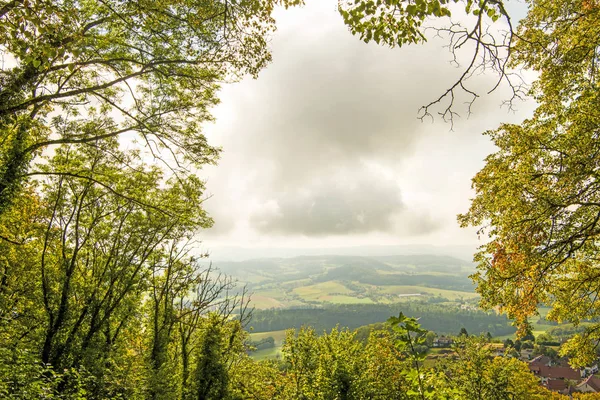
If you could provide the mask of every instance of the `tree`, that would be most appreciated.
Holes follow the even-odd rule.
[[[460,331],[458,336],[463,336],[468,337],[469,335],[466,329],[467,328],[462,327]]]
[[[84,364],[89,369],[86,359],[95,364],[105,355],[111,354],[111,348],[119,337],[132,309],[139,301],[148,284],[147,264],[156,250],[173,239],[210,223],[205,214],[199,213],[192,204],[198,204],[202,186],[193,180],[172,182],[164,188],[160,189],[161,175],[158,170],[140,170],[138,174],[124,174],[110,162],[105,152],[95,148],[90,148],[79,151],[63,146],[45,168],[59,172],[80,169],[89,171],[88,180],[61,174],[51,176],[44,183],[43,194],[47,211],[43,217],[44,230],[41,234],[43,246],[39,259],[40,285],[44,311],[48,321],[43,334],[42,362],[61,369]],[[169,220],[153,205],[169,202],[171,208],[180,211],[178,219]],[[103,186],[94,184],[96,175],[110,180],[120,193],[116,195]],[[93,344],[100,339],[104,344],[105,348],[99,348]],[[113,154],[119,152],[114,141]]]
[[[515,26],[505,6],[505,1],[451,1],[425,0],[416,2],[359,0],[340,2],[339,10],[352,32],[364,40],[395,46],[426,41],[428,32],[446,38],[451,53],[471,43],[472,55],[459,78],[441,96],[422,108],[421,116],[428,115],[431,105],[443,102],[441,114],[444,119],[452,119],[455,100],[461,91],[470,105],[479,95],[476,88],[468,85],[468,79],[476,72],[491,70],[512,89],[512,99],[529,95],[538,102],[534,115],[519,125],[505,124],[486,133],[499,149],[486,159],[486,166],[472,179],[476,195],[468,212],[458,217],[461,226],[476,226],[487,240],[476,256],[480,271],[473,276],[486,308],[498,307],[517,323],[520,336],[527,332],[529,317],[536,314],[540,303],[552,306],[548,320],[579,323],[587,319],[594,320],[600,315],[597,240],[600,234],[600,193],[598,189],[599,149],[598,127],[600,123],[598,74],[600,39],[600,4],[595,0],[529,0],[527,15]],[[563,354],[572,353],[576,364],[586,364],[596,356],[592,350],[600,341],[600,325],[593,325],[583,333],[576,336],[563,348]],[[459,3],[472,18],[461,24],[451,20],[452,3]],[[537,76],[532,85],[526,85],[514,71],[523,68],[535,71]],[[493,27],[500,21],[504,24],[499,28]],[[440,20],[426,26],[433,19]]]
[[[400,351],[406,358],[409,363],[409,367],[405,373],[407,383],[409,388],[407,394],[409,399],[417,399],[421,400],[446,397],[443,390],[438,390],[438,383],[439,377],[432,371],[425,369],[424,364],[426,347],[422,345],[425,343],[426,330],[422,329],[416,318],[406,317],[401,311],[398,317],[392,316],[387,320],[396,334],[396,345]]]
[[[182,388],[191,386],[191,376],[195,374],[205,315],[209,310],[221,318],[224,345],[220,347],[228,374],[232,355],[242,353],[240,320],[231,327],[226,323],[235,311],[242,322],[247,320],[247,295],[231,293],[233,282],[209,268],[204,269],[189,255],[191,239],[197,230],[210,225],[211,221],[198,205],[202,197],[202,184],[192,176],[182,179],[164,179],[161,170],[140,164],[135,165],[135,173],[125,173],[111,163],[111,157],[118,154],[121,159],[127,159],[128,153],[119,151],[116,139],[107,139],[102,148],[62,145],[42,168],[54,171],[36,184],[29,184],[0,218],[0,231],[10,230],[13,239],[0,241],[4,253],[0,265],[0,359],[7,368],[0,369],[0,393],[9,393],[28,398],[40,392],[64,396],[85,392],[89,398],[185,398]],[[178,213],[176,218],[166,218],[163,205]],[[85,172],[85,179],[62,171],[74,170]],[[110,187],[97,183],[97,175],[111,183]],[[111,156],[104,151],[110,145]]]
[[[354,339],[354,334],[346,330],[333,329],[332,331],[319,337],[312,328],[302,328],[298,332],[288,331],[282,351],[285,360],[290,366],[288,371],[292,382],[289,391],[289,398],[310,399],[328,399],[332,398],[349,399],[355,398],[360,376],[362,344]]]
[[[204,331],[201,339],[201,343],[197,350],[197,363],[194,382],[193,384],[195,393],[194,396],[197,400],[221,399],[225,398],[228,391],[228,377],[227,368],[222,347],[224,335],[222,331],[222,320],[213,316],[207,325]]]
[[[205,163],[215,161],[218,151],[207,143],[199,125],[211,119],[209,108],[218,102],[216,95],[220,83],[248,73],[255,76],[271,59],[267,45],[269,33],[275,28],[271,13],[275,4],[292,5],[300,0],[200,1],[196,0],[148,2],[45,0],[0,2],[0,46],[12,62],[3,63],[0,75],[0,213],[12,201],[22,182],[31,174],[31,161],[49,147],[61,144],[95,145],[98,141],[135,133],[145,146],[145,152],[163,160],[174,173],[184,174]],[[115,156],[114,161],[127,169],[127,164]]]
[[[526,94],[526,85],[521,76],[509,70],[509,64],[513,56],[512,52],[517,36],[512,19],[505,7],[505,1],[441,0],[421,0],[413,2],[398,0],[377,1],[365,0],[340,0],[338,9],[350,31],[366,42],[374,41],[379,44],[395,47],[426,42],[430,36],[437,36],[447,40],[447,46],[452,55],[452,62],[459,67],[458,53],[462,48],[470,46],[471,55],[458,79],[437,98],[422,106],[419,113],[421,119],[432,116],[431,111],[437,105],[442,106],[439,114],[444,121],[452,122],[457,115],[456,104],[464,101],[467,105],[467,113],[471,113],[471,107],[479,96],[481,88],[469,82],[470,78],[481,73],[491,71],[497,76],[497,82],[485,92],[492,92],[503,82],[511,89],[512,95],[506,102],[511,107],[514,100],[523,98]],[[452,10],[462,9],[468,18],[452,20]],[[499,20],[504,23],[505,29],[496,29]],[[452,8],[452,2],[458,5]],[[439,21],[448,21],[445,25]]]
[[[426,341],[425,342],[428,347],[433,347],[434,341],[437,336],[435,332],[429,330],[425,336]]]
[[[448,379],[445,384],[455,391],[453,398],[472,400],[490,399],[494,400],[513,399],[547,399],[551,393],[540,385],[537,377],[530,372],[526,364],[514,358],[492,357],[490,345],[486,343],[485,338],[469,337],[458,337],[454,347],[456,358],[446,360],[440,364],[436,368],[444,372]]]
[[[556,321],[568,321],[577,324],[586,319],[594,319],[599,315],[597,262],[600,206],[597,183],[600,113],[597,106],[600,96],[596,74],[598,60],[599,4],[593,1],[561,1],[557,2],[534,2],[527,16],[520,24],[519,35],[514,47],[515,62],[540,72],[532,91],[539,105],[533,116],[519,125],[504,125],[488,133],[498,148],[497,152],[488,157],[485,166],[472,181],[477,194],[468,213],[459,217],[461,224],[479,226],[489,239],[478,254],[479,272],[474,277],[487,308],[497,305],[520,325],[522,335],[528,329],[528,316],[536,314],[539,303],[553,307],[547,318]],[[595,357],[591,347],[599,341],[598,325],[593,325],[582,334],[575,336],[562,350],[577,355],[572,361],[584,365]]]
[[[517,339],[516,341],[515,339],[514,346],[515,350],[520,351],[522,346],[522,344],[521,340]]]

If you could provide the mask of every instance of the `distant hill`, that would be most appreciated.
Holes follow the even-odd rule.
[[[428,245],[398,245],[394,246],[358,246],[323,248],[255,248],[233,247],[213,247],[208,250],[211,260],[218,262],[225,261],[241,261],[253,259],[276,258],[287,258],[303,256],[323,256],[327,255],[350,256],[379,257],[403,255],[403,256],[420,255],[425,254],[429,255],[454,257],[463,260],[472,260],[473,255],[476,251],[477,245],[440,246]]]
[[[220,271],[235,278],[239,283],[246,286],[253,295],[254,306],[258,309],[278,308],[276,309],[311,307],[327,304],[390,304],[409,301],[436,302],[472,302],[479,296],[474,293],[473,282],[467,277],[474,272],[473,263],[450,256],[426,254],[409,255],[363,256],[335,255],[313,255],[284,258],[266,258],[243,261],[223,261],[213,263]]]

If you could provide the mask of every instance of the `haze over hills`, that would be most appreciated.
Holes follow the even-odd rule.
[[[381,256],[412,255],[421,255],[425,254],[450,256],[464,260],[471,260],[476,250],[476,245],[442,245],[442,246],[427,244],[420,245],[391,245],[369,246],[330,247],[316,248],[299,248],[287,247],[283,248],[263,247],[256,247],[252,248],[246,247],[223,246],[209,247],[208,252],[212,261],[240,261],[263,258],[284,258],[304,256],[317,256],[328,255],[351,256],[364,256],[368,257]]]
[[[418,297],[423,301],[430,301],[434,298],[453,302],[458,300],[462,301],[475,298],[473,282],[467,277],[475,271],[473,263],[452,256],[429,254],[416,254],[414,255],[384,255],[364,256],[342,255],[306,255],[294,257],[260,258],[242,261],[225,261],[215,262],[215,266],[222,272],[236,279],[241,285],[245,285],[253,295],[253,305],[258,309],[312,307],[327,304],[388,304]]]
[[[461,328],[466,327],[468,331],[476,334],[509,335],[515,331],[504,316],[479,310],[477,304],[479,297],[469,276],[476,270],[472,262],[448,255],[434,254],[386,254],[392,247],[374,247],[369,255],[314,254],[291,257],[266,257],[240,261],[220,261],[213,263],[220,271],[234,278],[252,294],[253,315],[249,325],[255,339],[273,338],[275,346],[259,351],[256,356],[260,358],[276,356],[282,343],[284,330],[309,325],[321,333],[336,327],[355,329],[366,325],[383,322],[400,311],[418,317],[425,328],[441,334],[457,334]],[[345,253],[351,253],[359,249],[347,248]],[[340,249],[325,249],[324,252],[336,251]],[[412,246],[412,252],[420,249]]]

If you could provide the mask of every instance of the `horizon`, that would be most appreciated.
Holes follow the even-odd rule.
[[[477,247],[466,245],[439,245],[421,244],[419,245],[365,245],[334,247],[260,247],[226,246],[219,246],[201,251],[208,254],[208,260],[218,262],[240,262],[261,259],[332,256],[369,257],[404,256],[442,256],[451,257],[471,263]]]

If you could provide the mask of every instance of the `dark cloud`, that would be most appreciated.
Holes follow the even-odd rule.
[[[317,178],[307,185],[281,193],[270,201],[270,208],[267,204],[265,209],[253,216],[252,221],[262,233],[274,233],[316,235],[365,233],[375,231],[390,231],[393,227],[393,217],[404,210],[399,189],[395,183],[364,174],[347,180],[341,175]]]

